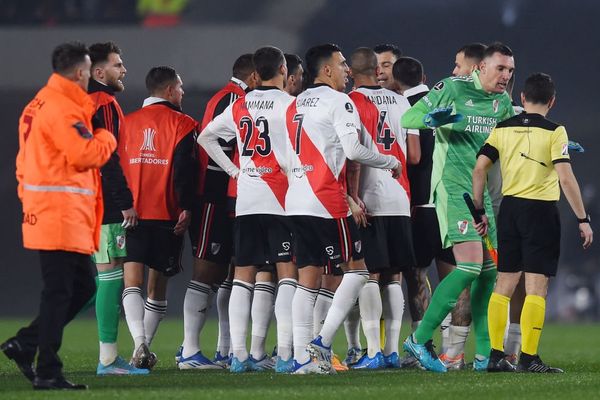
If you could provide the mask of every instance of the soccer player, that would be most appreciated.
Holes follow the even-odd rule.
[[[305,57],[306,66],[312,85],[298,96],[287,111],[287,121],[290,144],[291,171],[285,206],[287,214],[292,216],[296,263],[299,269],[299,280],[292,307],[294,340],[295,373],[331,372],[331,344],[335,333],[356,301],[359,292],[369,278],[362,254],[362,246],[356,224],[351,216],[346,196],[346,158],[377,168],[392,169],[391,173],[396,177],[400,175],[402,165],[395,157],[372,152],[360,144],[358,136],[360,121],[352,101],[343,91],[347,82],[348,66],[338,46],[331,44],[325,44],[310,48]],[[341,264],[345,273],[335,295],[321,331],[312,342],[313,306],[321,280],[322,266],[329,261],[333,264]],[[312,363],[308,351],[320,361]]]
[[[467,76],[479,68],[479,65],[483,58],[486,47],[483,43],[471,43],[461,47],[457,52],[455,58],[455,67],[452,72],[452,76]]]
[[[257,272],[263,267],[276,266],[279,279],[279,290],[276,303],[278,338],[278,351],[277,372],[290,372],[293,364],[291,348],[292,338],[291,304],[296,284],[296,269],[291,260],[291,231],[285,217],[285,196],[288,185],[288,179],[280,164],[285,161],[287,140],[286,110],[294,98],[283,91],[287,76],[287,70],[284,54],[277,48],[269,46],[258,49],[253,56],[253,62],[263,84],[242,98],[237,100],[203,129],[198,141],[222,169],[237,180],[236,216],[234,229],[235,271],[229,309],[233,358],[231,362],[230,371],[236,373],[273,369],[270,358],[262,349],[262,354],[248,353],[246,346],[246,334],[250,317],[252,293],[255,285],[266,284],[257,280]],[[240,157],[239,169],[227,156],[219,145],[219,139],[227,141],[236,140]],[[261,307],[271,311],[272,307],[265,303]],[[254,310],[256,299],[256,293],[252,306]]]
[[[404,349],[417,358],[425,369],[446,373],[446,368],[434,352],[431,339],[434,331],[454,306],[461,292],[471,284],[471,309],[476,338],[475,370],[486,370],[490,344],[487,325],[487,305],[496,279],[496,268],[487,251],[483,249],[482,240],[472,226],[469,211],[465,205],[462,194],[471,190],[471,176],[477,152],[495,125],[513,115],[510,99],[505,90],[515,68],[511,49],[500,43],[494,43],[486,49],[479,71],[475,71],[469,76],[449,77],[437,83],[430,92],[415,104],[402,118],[403,126],[414,128],[434,127],[436,131],[433,159],[432,194],[440,227],[441,240],[444,248],[452,246],[457,267],[438,286],[432,297],[430,305],[415,332],[405,340]],[[489,233],[493,241],[495,240],[495,223],[491,217]],[[491,202],[486,192],[485,199],[486,206]]]
[[[578,221],[584,250],[592,244],[593,236],[589,217],[585,210],[578,184],[571,167],[568,151],[568,139],[565,127],[546,119],[546,115],[555,103],[555,86],[550,76],[542,73],[535,73],[527,78],[521,97],[525,112],[498,124],[492,132],[481,149],[473,172],[473,200],[476,208],[481,215],[482,222],[474,225],[480,235],[488,233],[491,210],[484,207],[483,194],[485,188],[486,172],[493,162],[500,161],[504,195],[498,219],[498,242],[499,258],[497,283],[489,302],[488,315],[491,351],[487,370],[491,372],[514,371],[514,367],[505,360],[503,341],[510,299],[521,275],[525,276],[526,296],[521,316],[522,350],[516,370],[520,372],[547,373],[562,373],[561,369],[548,366],[538,356],[538,346],[544,323],[546,298],[549,278],[555,276],[557,270],[560,245],[560,221],[556,203],[559,199],[561,188]]]
[[[121,163],[134,197],[134,204],[139,216],[139,225],[128,232],[124,276],[123,306],[128,326],[135,344],[132,364],[139,368],[151,368],[156,362],[155,354],[149,352],[149,347],[167,308],[166,291],[168,278],[180,272],[183,236],[190,223],[194,189],[193,172],[193,151],[197,122],[180,110],[184,92],[182,80],[173,68],[161,66],[152,68],[146,76],[146,86],[151,96],[144,100],[142,108],[125,117],[124,153]],[[148,276],[148,297],[144,305],[141,288],[144,278],[144,265],[151,267]]]
[[[360,293],[359,300],[361,320],[369,349],[353,368],[362,369],[399,368],[398,345],[404,305],[404,298],[401,285],[402,271],[413,267],[415,263],[410,222],[410,191],[406,168],[398,178],[393,178],[388,171],[366,166],[361,169],[359,163],[348,169],[348,183],[351,195],[355,201],[364,203],[369,223],[360,231],[364,247],[365,260],[369,270],[369,280]],[[363,47],[355,50],[351,57],[351,73],[356,89],[349,94],[357,109],[362,126],[360,137],[360,142],[371,151],[396,157],[404,165],[418,162],[420,157],[419,131],[415,130],[408,131],[400,125],[401,117],[411,106],[403,96],[377,85],[378,60],[372,49]],[[386,337],[385,346],[382,354],[380,344],[380,321],[382,314],[385,321]]]
[[[379,68],[377,78],[378,84],[384,88],[394,91],[397,91],[398,89],[394,80],[392,70],[394,64],[402,54],[401,50],[395,44],[378,44],[373,49],[377,56],[378,66]]]
[[[25,107],[19,121],[19,149],[16,162],[16,176],[18,183],[18,195],[23,207],[22,231],[24,248],[39,251],[43,289],[41,293],[39,314],[30,325],[19,330],[16,335],[0,345],[1,349],[9,359],[13,360],[25,377],[31,381],[34,389],[87,390],[87,385],[70,383],[63,375],[63,364],[58,355],[62,340],[64,328],[90,300],[95,292],[94,271],[90,255],[98,250],[102,209],[99,170],[109,159],[116,148],[116,140],[110,132],[101,128],[93,129],[91,122],[95,108],[87,93],[91,64],[88,47],[78,41],[57,45],[52,54],[52,74],[47,83]],[[37,363],[34,371],[34,359],[37,352]]]
[[[288,72],[285,88],[284,90],[289,94],[293,96],[300,94],[303,89],[303,82],[304,70],[302,64],[302,59],[298,55],[294,54],[290,54],[286,53],[285,56]]]
[[[431,289],[427,277],[427,268],[435,258],[440,279],[452,270],[454,259],[451,248],[443,249],[440,239],[438,222],[434,204],[430,201],[431,183],[431,177],[433,162],[434,139],[433,130],[421,128],[419,137],[421,154],[419,164],[409,164],[407,169],[410,184],[412,229],[413,239],[416,261],[416,268],[409,269],[403,274],[406,280],[408,292],[408,304],[413,322],[412,327],[414,331],[421,321],[425,311],[429,305],[431,297]],[[393,66],[393,75],[401,94],[405,96],[412,106],[429,92],[429,89],[425,83],[425,76],[422,64],[416,59],[409,57],[400,57]],[[415,358],[409,355],[402,360],[403,368],[415,366]],[[444,341],[444,334],[446,326],[442,322],[442,341]]]
[[[148,370],[136,368],[117,355],[117,337],[120,312],[120,304],[123,287],[123,259],[125,254],[126,227],[134,228],[137,224],[137,213],[133,206],[133,198],[120,166],[118,153],[114,152],[111,158],[101,169],[103,190],[104,212],[100,241],[100,250],[94,254],[94,260],[98,271],[96,300],[96,313],[100,343],[99,362],[97,368],[97,375],[147,374]],[[124,116],[114,94],[124,91],[123,79],[127,71],[121,58],[121,50],[114,42],[92,44],[90,48],[90,56],[92,63],[92,78],[88,87],[88,91],[96,107],[95,118],[93,122],[94,128],[103,128],[111,131],[118,142]]]
[[[178,369],[212,369],[226,367],[229,361],[230,342],[228,308],[232,285],[230,279],[226,280],[233,251],[233,220],[230,216],[229,199],[227,195],[230,178],[215,161],[209,158],[204,149],[197,145],[196,149],[199,156],[198,184],[193,206],[192,218],[189,233],[194,259],[192,278],[188,284],[184,300],[184,340],[176,356]],[[251,54],[243,54],[236,59],[232,68],[232,76],[227,84],[208,101],[204,113],[201,128],[205,128],[214,118],[222,113],[227,107],[256,86],[256,76]],[[219,333],[216,354],[212,361],[202,354],[199,339],[214,292],[217,288],[217,307],[219,323]],[[235,143],[230,143],[220,140],[221,147],[230,159],[234,158]]]

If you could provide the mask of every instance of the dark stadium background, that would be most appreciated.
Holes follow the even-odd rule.
[[[310,45],[333,41],[342,47],[347,57],[355,47],[389,42],[399,45],[405,54],[423,61],[430,85],[451,73],[456,49],[469,42],[501,40],[514,49],[516,64],[516,100],[526,75],[540,70],[552,75],[557,85],[559,99],[549,118],[566,125],[570,137],[585,146],[585,154],[572,154],[573,166],[580,183],[587,208],[593,218],[592,226],[599,230],[600,208],[598,197],[600,164],[598,130],[599,103],[597,97],[600,74],[600,3],[594,1],[550,2],[539,0],[492,0],[484,2],[469,0],[367,1],[349,0],[282,1],[274,0],[259,1],[229,0],[214,2],[189,0],[173,27],[146,27],[149,21],[136,13],[135,1],[125,2],[113,0],[28,1],[0,0],[0,125],[2,140],[0,147],[0,223],[0,316],[32,316],[37,310],[40,284],[37,254],[22,250],[20,232],[21,209],[16,194],[14,163],[18,143],[17,128],[19,112],[50,75],[50,53],[55,45],[67,40],[81,40],[87,43],[112,40],[120,45],[128,72],[125,92],[117,98],[127,113],[140,106],[145,94],[143,83],[145,74],[152,65],[171,65],[179,71],[184,81],[184,109],[198,120],[209,96],[229,79],[232,61],[240,54],[253,51],[261,45],[271,44],[302,56]],[[600,318],[600,244],[596,243],[585,254],[581,249],[575,220],[564,198],[560,202],[563,230],[561,266],[557,278],[552,282],[548,317],[565,321]],[[185,253],[185,272],[174,278],[169,293],[169,315],[180,315],[186,283],[190,276],[191,260],[188,246]]]

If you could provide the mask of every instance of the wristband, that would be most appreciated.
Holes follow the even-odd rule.
[[[579,224],[584,223],[590,223],[591,219],[589,214],[585,214],[587,215],[583,218],[582,219],[578,218],[577,219],[577,220]]]

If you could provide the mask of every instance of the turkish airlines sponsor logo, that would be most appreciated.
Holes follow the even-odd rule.
[[[140,150],[141,151],[156,151],[156,149],[154,145],[154,138],[156,133],[155,129],[147,128],[143,130],[144,139]]]

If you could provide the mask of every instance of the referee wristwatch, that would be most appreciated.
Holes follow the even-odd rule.
[[[590,223],[591,219],[590,215],[589,214],[585,214],[587,215],[583,218],[577,218],[577,220],[579,224],[584,223]]]

